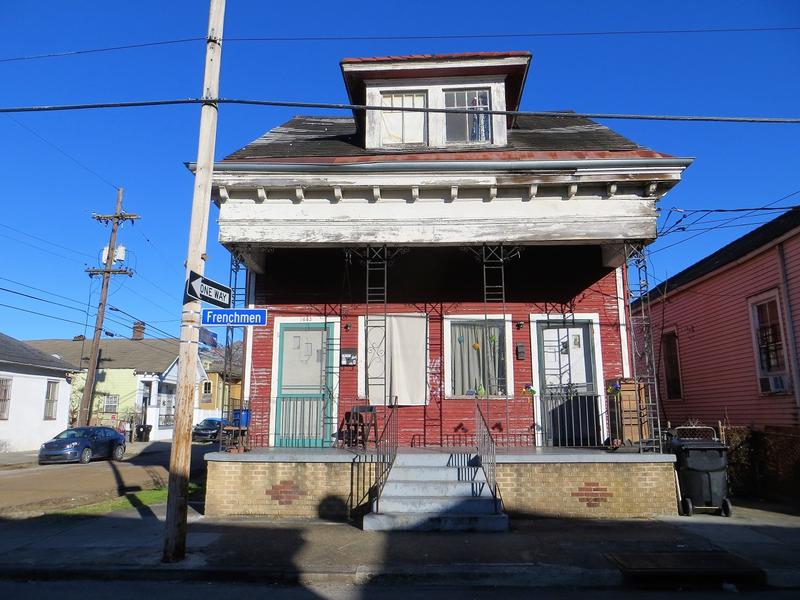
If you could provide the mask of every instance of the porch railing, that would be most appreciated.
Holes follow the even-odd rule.
[[[496,476],[496,446],[490,429],[487,423],[480,406],[476,404],[475,411],[475,436],[478,459],[486,477],[487,485],[494,499],[495,512],[498,512],[498,508]]]
[[[396,457],[399,443],[398,410],[396,405],[391,405],[386,407],[384,426],[376,442],[376,466],[374,488],[376,512],[380,512],[380,499],[382,491]]]
[[[320,396],[279,396],[276,400],[276,420],[274,445],[282,447],[313,447],[320,448],[334,445],[334,436],[332,416],[332,395],[327,392]]]
[[[545,387],[540,398],[541,413],[540,420],[542,444],[548,446],[577,447],[600,447],[605,445],[608,436],[605,432],[607,415],[607,410],[601,401],[602,397],[594,391],[593,386],[581,385],[559,385]]]

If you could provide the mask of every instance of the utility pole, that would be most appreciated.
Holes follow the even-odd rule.
[[[79,413],[78,421],[79,425],[88,425],[91,412],[91,406],[94,394],[96,374],[99,359],[100,343],[103,327],[109,283],[111,275],[125,275],[132,276],[133,272],[125,268],[116,269],[113,267],[116,253],[116,243],[118,228],[121,223],[127,220],[132,221],[138,219],[138,215],[126,213],[122,210],[123,188],[118,188],[114,215],[107,215],[93,214],[94,219],[106,224],[111,223],[111,229],[106,259],[103,269],[91,268],[85,270],[91,278],[96,275],[102,275],[102,284],[100,298],[97,310],[91,352]]]
[[[191,431],[198,356],[199,318],[200,302],[185,296],[182,311],[175,418],[171,451],[163,562],[176,562],[185,558],[188,502],[188,488],[191,458]],[[225,0],[210,0],[210,4],[203,91],[197,158],[186,266],[186,280],[188,284],[190,271],[203,275],[204,269],[217,126],[220,65],[225,6]]]

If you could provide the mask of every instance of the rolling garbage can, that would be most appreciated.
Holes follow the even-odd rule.
[[[727,468],[727,448],[720,440],[697,437],[685,437],[678,434],[671,440],[671,447],[676,456],[676,466],[682,499],[681,505],[684,516],[692,516],[696,509],[715,509],[717,513],[727,517],[732,514],[732,505],[728,495]]]
[[[135,438],[137,442],[145,441],[144,440],[145,425],[137,425],[135,429]]]
[[[150,434],[152,430],[152,425],[145,425],[144,428],[143,440],[141,441],[147,442],[151,441],[150,440]]]

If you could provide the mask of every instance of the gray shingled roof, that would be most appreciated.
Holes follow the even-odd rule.
[[[101,355],[100,369],[131,369],[141,372],[163,373],[179,355],[179,340],[165,339],[147,339],[141,340],[119,339],[103,339],[100,344]],[[88,363],[91,347],[91,340],[82,341],[78,340],[50,339],[26,341],[29,345],[48,354],[55,354],[72,363],[85,368]]]
[[[40,350],[31,345],[0,333],[0,364],[21,365],[66,372],[76,370],[76,366],[65,360],[59,359],[54,357],[49,353]]]
[[[453,151],[476,150],[475,146],[439,148],[419,148],[380,150],[366,150],[357,135],[355,121],[349,117],[329,117],[297,116],[286,123],[268,132],[241,149],[226,157],[223,161],[253,160],[258,158],[316,156],[350,156]],[[479,150],[490,151],[494,150],[505,151],[523,150],[532,151],[634,151],[647,149],[620,135],[605,126],[585,118],[546,116],[520,116],[508,133],[508,146],[501,148],[483,148]]]

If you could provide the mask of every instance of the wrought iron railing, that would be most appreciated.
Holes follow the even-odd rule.
[[[484,416],[480,406],[476,404],[475,413],[475,438],[478,458],[485,475],[488,488],[494,498],[495,506],[495,512],[498,512],[498,499],[496,477],[496,445],[489,427]]]
[[[274,438],[274,445],[281,447],[323,448],[334,446],[335,436],[333,418],[332,395],[327,392],[321,395],[307,396],[279,396],[276,400],[276,420]]]
[[[607,415],[607,411],[602,401],[602,397],[594,391],[593,386],[581,385],[559,385],[545,387],[540,398],[541,413],[539,420],[542,445],[549,446],[578,447],[600,447],[605,445],[608,436],[605,432]]]
[[[380,512],[380,499],[382,491],[396,457],[399,443],[398,410],[397,405],[391,405],[386,408],[384,426],[376,441],[375,454],[376,467],[375,472],[374,492],[376,512]]]

